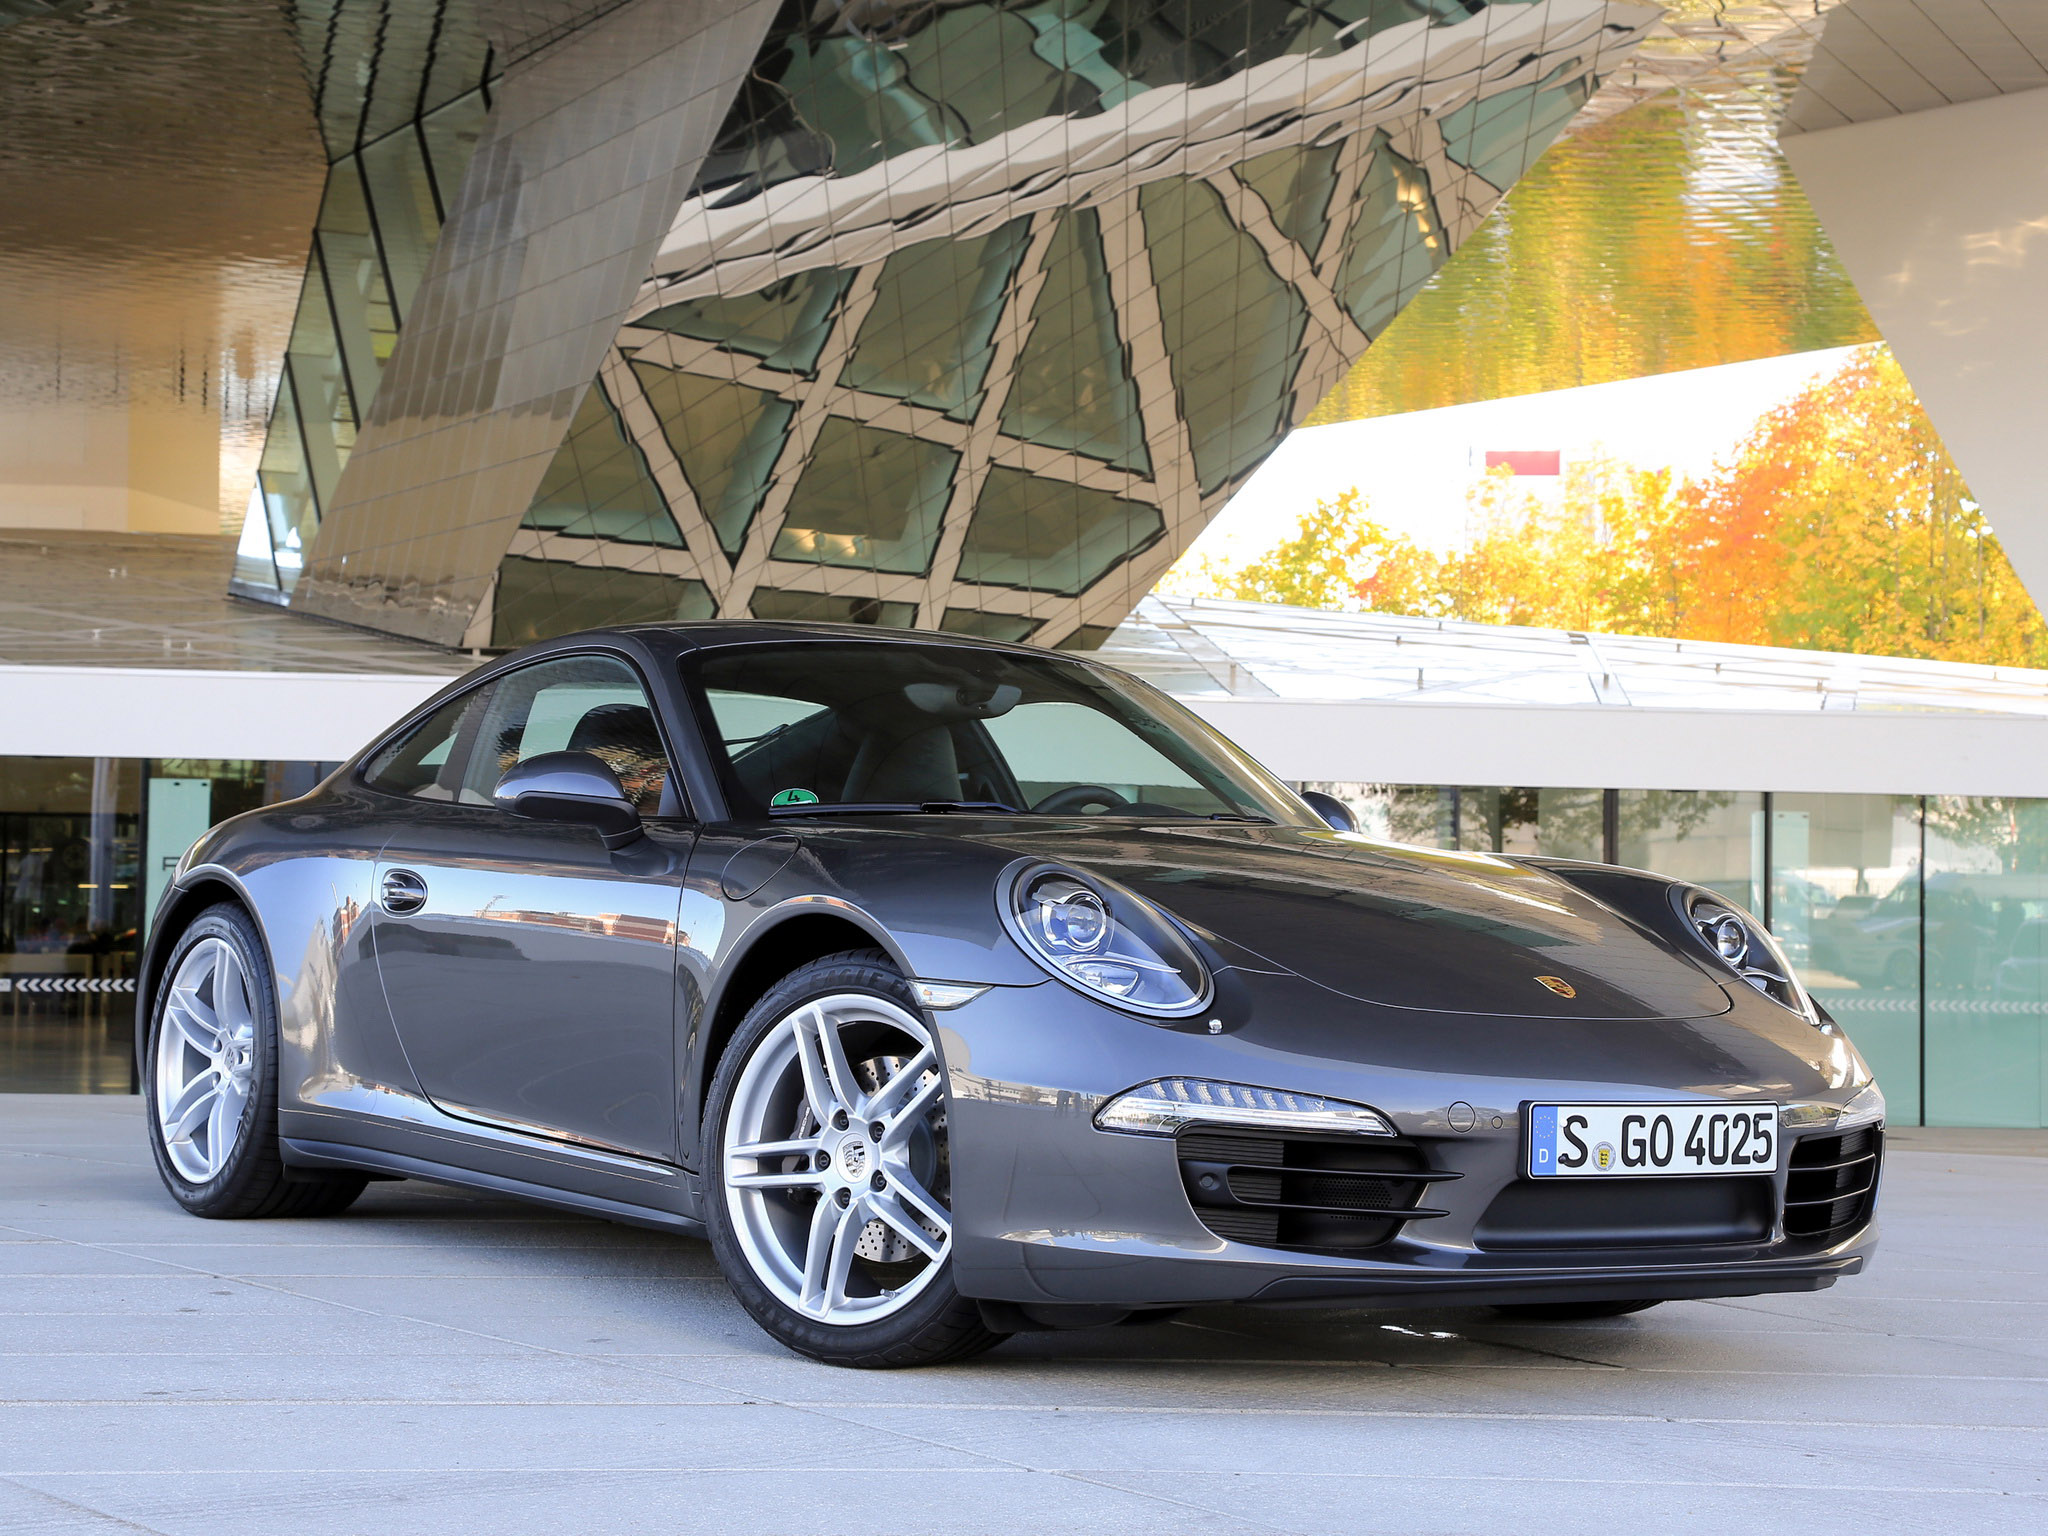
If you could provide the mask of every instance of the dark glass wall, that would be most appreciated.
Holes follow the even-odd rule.
[[[136,967],[153,903],[191,842],[220,819],[308,792],[334,764],[279,762],[0,757],[0,1092],[130,1092],[133,1084],[133,1014]]]

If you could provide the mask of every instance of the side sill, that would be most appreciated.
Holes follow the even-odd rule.
[[[365,1147],[293,1138],[281,1138],[281,1150],[292,1165],[313,1168],[346,1169],[423,1180],[461,1188],[503,1195],[554,1208],[627,1224],[701,1238],[706,1235],[702,1222],[693,1217],[541,1185]]]

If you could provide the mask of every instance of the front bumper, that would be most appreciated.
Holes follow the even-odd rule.
[[[1737,1019],[1558,1026],[1515,1021],[1526,1034],[1508,1052],[1474,1049],[1485,1042],[1438,1019],[1353,1003],[1288,976],[1238,974],[1218,998],[1224,1033],[1209,1035],[1205,1018],[1165,1027],[1129,1018],[1055,984],[994,989],[966,1006],[933,1015],[948,1061],[956,1281],[964,1295],[1016,1304],[1149,1307],[1240,1301],[1397,1307],[1725,1296],[1819,1289],[1861,1269],[1877,1242],[1874,1221],[1812,1237],[1787,1236],[1782,1221],[1787,1176],[1783,1166],[1755,1196],[1770,1208],[1746,1239],[1550,1242],[1489,1237],[1488,1212],[1523,1179],[1521,1105],[1532,1100],[1698,1098],[1702,1083],[1726,1082],[1728,1097],[1846,1101],[1852,1095],[1840,1052],[1803,1022],[1791,1031],[1768,1012]],[[1421,1202],[1441,1215],[1405,1222],[1389,1240],[1359,1254],[1288,1250],[1220,1236],[1196,1214],[1174,1139],[1100,1131],[1092,1118],[1106,1098],[1149,1079],[1175,1073],[1326,1095],[1378,1108],[1440,1178]],[[1507,1076],[1458,1069],[1457,1061],[1506,1058],[1521,1070]],[[1340,1037],[1350,1042],[1341,1059],[1329,1047]]]

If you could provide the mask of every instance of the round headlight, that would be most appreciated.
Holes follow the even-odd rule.
[[[1750,945],[1748,929],[1733,913],[1723,913],[1718,916],[1704,917],[1701,923],[1702,932],[1723,960],[1738,967],[1747,957]]]
[[[1135,1011],[1163,1016],[1180,1016],[1201,1010],[1210,998],[1210,977],[1193,948],[1157,907],[1119,886],[1056,866],[1037,865],[1024,868],[1011,883],[1002,907],[1007,926],[1027,952],[1054,976],[1090,994]]]
[[[1069,956],[1089,955],[1099,950],[1108,936],[1112,922],[1102,898],[1089,888],[1053,874],[1034,882],[1030,895],[1032,918],[1039,936],[1049,950]]]
[[[1754,989],[1819,1026],[1820,1017],[1776,940],[1753,918],[1710,894],[1695,892],[1686,900],[1686,914],[1694,931],[1717,958]]]

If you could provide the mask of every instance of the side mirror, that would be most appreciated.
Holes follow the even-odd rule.
[[[1301,799],[1332,829],[1342,832],[1354,832],[1358,830],[1356,820],[1349,808],[1341,801],[1330,795],[1314,791],[1301,791]]]
[[[608,848],[623,848],[645,835],[641,817],[613,770],[598,757],[588,752],[560,751],[535,755],[505,772],[494,792],[495,803],[513,814],[533,819],[589,826],[595,830]]]

